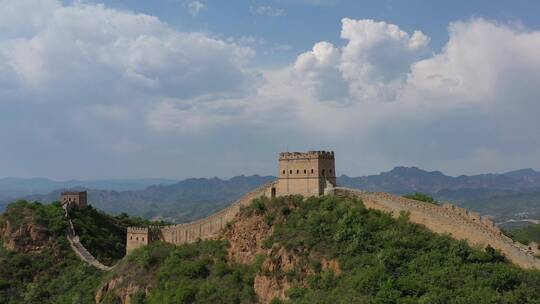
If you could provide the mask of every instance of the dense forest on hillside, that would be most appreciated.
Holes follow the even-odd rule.
[[[538,303],[540,299],[540,272],[523,270],[507,263],[502,256],[489,247],[485,251],[468,246],[464,241],[456,241],[447,236],[436,235],[421,226],[409,223],[405,214],[396,220],[384,213],[368,210],[360,202],[327,197],[319,199],[314,198],[303,201],[299,198],[289,201],[281,199],[269,201],[262,200],[255,203],[255,209],[264,214],[275,230],[271,238],[267,241],[268,245],[279,244],[289,251],[298,252],[309,263],[314,264],[315,274],[290,273],[282,274],[296,279],[297,285],[289,290],[290,303],[351,303],[355,302],[378,303]],[[339,276],[331,271],[317,272],[317,261],[309,260],[314,251],[325,257],[338,260],[342,272]]]
[[[153,222],[142,218],[134,217],[130,217],[124,213],[116,216],[112,216],[96,209],[90,205],[84,209],[79,209],[75,208],[69,211],[77,234],[80,238],[81,243],[88,249],[91,254],[104,264],[109,266],[113,265],[119,260],[124,257],[126,250],[126,227],[131,226],[164,225],[168,223],[164,222]]]
[[[0,303],[93,303],[96,290],[103,278],[102,272],[85,264],[72,251],[66,238],[68,224],[62,208],[58,202],[49,205],[19,201],[10,205],[0,219],[1,242],[0,247]],[[129,225],[147,224],[151,222],[138,218],[131,218],[124,214],[113,217],[90,207],[83,210],[73,209],[70,214],[82,242],[91,253],[108,264],[113,264],[125,255],[125,227]],[[6,244],[11,248],[8,251]]]
[[[279,283],[274,288],[289,286],[284,299],[273,299],[274,303],[540,303],[540,272],[524,270],[510,264],[494,249],[471,248],[466,242],[453,240],[449,236],[434,234],[423,227],[409,222],[406,213],[395,219],[384,213],[366,209],[360,201],[338,199],[333,197],[313,198],[290,197],[270,200],[261,198],[242,210],[240,220],[247,221],[251,218],[259,218],[273,231],[263,242],[267,254],[259,254],[253,263],[242,266],[231,262],[227,257],[228,242],[208,241],[176,247],[158,243],[138,250],[110,276],[124,278],[124,285],[134,282],[147,282],[148,295],[137,291],[137,303],[250,303],[253,299],[253,276],[262,276]],[[119,297],[113,291],[107,295],[108,303],[119,303]],[[285,269],[282,252],[290,254],[285,259],[294,265]],[[329,261],[336,261],[339,266],[337,270],[326,266]],[[136,278],[141,274],[145,275],[142,280]]]
[[[72,252],[66,239],[67,223],[64,217],[64,212],[59,204],[45,205],[20,201],[10,205],[6,211],[0,218],[0,226],[2,230],[0,249],[0,304],[29,303],[92,303],[94,292],[102,278],[101,272],[85,264]],[[10,250],[5,249],[8,243],[16,246]]]

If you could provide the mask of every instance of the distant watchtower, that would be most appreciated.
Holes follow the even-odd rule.
[[[336,186],[335,163],[334,152],[322,151],[310,151],[306,153],[294,152],[282,152],[279,156],[279,177],[277,191],[278,196],[299,194],[305,197],[324,195],[324,191],[327,186]]]
[[[82,208],[86,208],[87,206],[87,192],[85,191],[66,191],[61,193],[61,196],[60,201],[62,205],[66,205],[67,204],[69,208],[74,207]]]

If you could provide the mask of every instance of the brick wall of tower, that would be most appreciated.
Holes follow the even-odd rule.
[[[279,160],[279,170],[278,174],[279,180],[277,188],[277,195],[279,196],[300,194],[305,197],[316,196],[322,195],[326,186],[326,182],[328,181],[335,186],[336,182],[335,171],[335,161],[333,152],[319,151],[311,151],[306,153],[291,152],[281,153]]]

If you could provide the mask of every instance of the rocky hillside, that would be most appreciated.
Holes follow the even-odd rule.
[[[159,241],[123,257],[124,225],[144,225],[150,223],[124,216],[111,216],[92,208],[72,212],[71,216],[82,242],[93,255],[115,267],[106,273],[86,265],[72,252],[65,238],[66,224],[61,207],[57,204],[45,205],[21,201],[11,205],[0,218],[0,303],[292,303],[538,303],[540,299],[540,271],[527,271],[510,264],[495,249],[470,248],[465,242],[432,233],[421,226],[409,223],[406,214],[397,219],[383,213],[366,209],[360,201],[330,197],[314,198],[289,197],[274,199],[258,199],[239,213],[218,238],[176,247]]]
[[[68,224],[61,206],[57,203],[47,205],[19,201],[9,205],[6,211],[0,217],[0,303],[93,303],[96,291],[103,279],[104,273],[82,262],[73,252],[66,238]],[[113,217],[91,208],[70,211],[77,232],[83,244],[95,257],[108,264],[112,265],[125,255],[125,225],[149,224],[144,220],[123,216]]]
[[[502,256],[492,249],[471,248],[465,243],[427,231],[424,227],[410,223],[405,215],[396,220],[387,214],[365,209],[360,201],[338,199],[329,197],[304,200],[295,198],[261,199],[244,209],[227,228],[219,239],[174,247],[160,242],[138,250],[124,260],[104,280],[96,295],[97,303],[333,303],[537,303],[540,299],[540,272],[522,270],[506,262]]]
[[[4,214],[0,216],[0,284],[0,303],[89,303],[93,299],[94,291],[102,278],[101,272],[84,264],[71,250],[65,236],[67,225],[62,208],[58,204],[44,205],[20,201],[9,206]]]

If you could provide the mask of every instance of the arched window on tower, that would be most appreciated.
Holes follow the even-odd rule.
[[[314,172],[314,169],[311,169],[311,174],[315,173]]]
[[[290,174],[292,174],[292,170],[290,170]]]
[[[281,172],[284,174],[287,172],[284,170]]]
[[[300,172],[297,168],[297,174],[301,173]]]
[[[325,176],[325,169],[322,169],[322,176]]]

